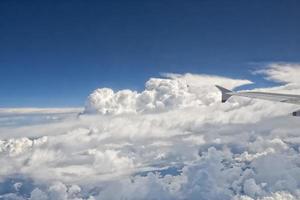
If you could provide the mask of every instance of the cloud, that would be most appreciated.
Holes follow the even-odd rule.
[[[22,115],[45,114],[58,114],[63,113],[61,114],[70,113],[77,113],[83,110],[81,109],[83,108],[0,108],[0,116],[13,115]]]
[[[116,114],[127,113],[143,113],[167,111],[173,109],[192,107],[197,107],[204,104],[206,105],[215,101],[215,95],[209,91],[216,89],[212,87],[216,84],[223,85],[229,88],[233,88],[239,86],[252,83],[252,81],[231,79],[217,76],[200,75],[184,74],[186,75],[170,74],[163,74],[168,78],[152,78],[145,83],[145,90],[139,93],[135,91],[127,90],[123,90],[115,92],[111,89],[107,88],[96,89],[87,99],[84,113]]]
[[[225,105],[220,103],[220,93],[213,84],[219,84],[231,88],[252,82],[216,76],[185,74],[186,75],[166,74],[164,78],[151,78],[145,85],[145,90],[140,92],[128,90],[114,91],[109,88],[98,89],[88,96],[84,114],[79,115],[75,112],[64,111],[48,112],[2,110],[1,113],[17,113],[9,115],[0,115],[0,123],[7,122],[11,119],[15,121],[14,126],[0,125],[0,199],[32,199],[46,200],[60,199],[64,200],[77,199],[99,200],[104,199],[179,199],[214,199],[218,200],[241,199],[246,200],[259,199],[263,200],[274,199],[300,199],[300,173],[299,164],[300,152],[299,119],[288,115],[298,106],[232,97]],[[300,92],[300,87],[288,84],[268,89],[293,93]],[[46,115],[59,118],[46,118],[42,121],[35,120]],[[25,120],[16,120],[16,116]],[[34,113],[34,119],[30,113]]]
[[[290,83],[299,84],[300,82],[299,78],[300,74],[300,64],[296,63],[274,63],[267,65],[268,66],[264,69],[255,71],[254,74],[261,74],[266,76],[264,77],[268,80],[269,80],[281,83]]]
[[[221,85],[229,89],[232,89],[239,86],[253,83],[252,81],[244,79],[235,79],[219,76],[214,75],[198,74],[194,74],[188,73],[184,74],[164,73],[163,72],[162,76],[173,79],[174,80],[181,80],[186,82],[191,86],[201,87],[206,86]]]

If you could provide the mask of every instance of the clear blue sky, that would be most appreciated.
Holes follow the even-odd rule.
[[[188,0],[106,0],[88,0],[51,1],[31,0],[0,0],[0,107],[37,106],[82,106],[87,95],[97,87],[110,87],[116,89],[130,88],[140,90],[144,87],[144,83],[149,77],[158,76],[160,72],[190,73],[204,73],[222,75],[238,78],[249,78],[262,85],[267,83],[251,75],[249,71],[256,68],[263,63],[280,61],[291,62],[300,62],[300,1],[294,0]]]

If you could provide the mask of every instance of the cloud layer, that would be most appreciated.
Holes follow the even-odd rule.
[[[232,97],[225,105],[220,103],[220,93],[213,85],[217,84],[232,88],[252,82],[215,76],[186,74],[165,74],[165,78],[152,78],[146,84],[144,92],[137,92],[129,90],[115,91],[108,88],[97,89],[87,99],[84,114],[78,115],[69,111],[65,115],[39,111],[38,115],[46,118],[42,123],[37,123],[30,110],[10,116],[4,115],[11,110],[0,111],[0,121],[8,121],[7,117],[26,117],[26,126],[22,120],[11,126],[0,126],[0,199],[65,200],[70,199],[171,199],[206,199],[265,200],[300,199],[300,154],[299,119],[288,115],[298,106]],[[287,79],[289,84],[267,90],[300,93],[300,88],[293,79]],[[277,79],[284,79],[284,72],[278,72]],[[277,71],[286,71],[286,66],[276,67]],[[273,77],[272,73],[265,72],[267,79]],[[53,116],[60,116],[54,121]]]

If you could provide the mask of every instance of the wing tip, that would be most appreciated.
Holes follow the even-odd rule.
[[[221,92],[222,93],[221,102],[224,103],[229,99],[232,95],[228,93],[232,93],[232,91],[225,88],[221,86],[217,85],[214,86],[217,87]]]

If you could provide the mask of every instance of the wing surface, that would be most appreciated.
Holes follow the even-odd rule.
[[[228,94],[232,96],[238,96],[251,98],[267,100],[272,101],[288,103],[295,104],[300,104],[300,95],[282,94],[277,93],[259,92],[232,92]]]
[[[288,103],[292,104],[296,104],[300,105],[300,95],[284,94],[277,93],[261,92],[234,92],[232,91],[217,85],[216,86],[222,93],[222,101],[223,103],[227,101],[231,96],[237,96],[246,97],[250,98],[267,100],[271,101]]]

